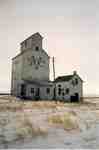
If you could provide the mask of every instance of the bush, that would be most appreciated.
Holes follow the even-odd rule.
[[[35,127],[28,119],[25,119],[21,124],[19,127],[18,129],[17,127],[17,139],[22,139],[28,137],[42,136],[46,136],[47,134],[47,130],[43,128],[39,127]]]
[[[57,114],[59,115],[53,115],[48,117],[48,122],[52,124],[58,124],[62,125],[65,130],[69,130],[76,129],[78,128],[77,119],[75,115],[76,114],[74,114],[70,112],[66,112],[65,114],[61,115]]]

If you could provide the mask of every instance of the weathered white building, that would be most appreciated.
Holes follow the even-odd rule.
[[[11,91],[12,95],[18,96],[31,98],[34,99],[53,99],[53,91],[52,93],[53,87],[53,83],[49,81],[49,57],[47,53],[43,50],[42,45],[42,41],[43,37],[38,33],[36,33],[34,34],[21,43],[20,54],[19,54],[15,57],[12,60],[12,76]]]
[[[82,100],[83,94],[83,88],[82,90],[83,85],[82,87],[83,82],[82,80],[76,72],[75,70],[72,75],[62,76],[56,78],[54,82],[56,89],[56,99],[67,101],[74,101],[72,102]]]
[[[25,40],[20,44],[20,52],[17,56],[12,59],[12,72],[11,89],[11,93],[12,95],[26,98],[37,99],[47,99],[51,100],[54,98],[62,100],[62,99],[67,100],[69,101],[75,97],[80,100],[80,99],[82,96],[82,80],[75,72],[73,75],[69,76],[59,77],[53,82],[52,83],[49,79],[49,72],[50,74],[49,65],[49,58],[50,58],[43,48],[42,47],[42,43],[43,37],[38,33],[36,33],[34,34]]]

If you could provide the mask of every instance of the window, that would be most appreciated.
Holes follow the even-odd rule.
[[[72,85],[75,86],[75,83],[73,79],[72,81]]]
[[[38,51],[39,49],[38,45],[37,47],[36,45],[35,50]]]
[[[69,88],[66,89],[66,94],[69,94]]]
[[[31,93],[34,94],[34,88],[31,88]]]
[[[62,94],[64,97],[64,92]]]
[[[78,79],[76,77],[75,82],[76,86],[78,83]]]
[[[47,94],[50,94],[50,88],[47,88],[46,91]]]
[[[72,85],[75,86],[78,84],[78,79],[76,77],[75,80],[72,80]]]
[[[62,88],[58,88],[58,95],[61,95],[62,90],[60,89]]]
[[[61,87],[60,83],[58,86],[59,87]]]

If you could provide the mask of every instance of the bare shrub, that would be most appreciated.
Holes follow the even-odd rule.
[[[66,114],[60,115],[53,115],[48,117],[48,122],[52,124],[61,124],[65,130],[69,130],[76,129],[80,126],[78,126],[76,117],[73,113],[69,112],[64,113]]]
[[[33,123],[29,122],[31,121],[26,118],[22,123],[21,121],[21,125],[20,125],[18,129],[17,127],[17,139],[23,139],[27,137],[31,137],[42,136],[46,136],[47,134],[47,130],[43,128],[34,126]]]
[[[65,113],[64,116],[64,120],[63,125],[65,130],[69,130],[74,129],[80,128],[79,127],[77,123],[77,118],[75,117],[75,113],[73,116],[73,113]]]
[[[54,123],[55,124],[62,124],[63,122],[63,120],[61,116],[59,115],[54,115],[49,117],[48,118],[48,122],[52,124]]]

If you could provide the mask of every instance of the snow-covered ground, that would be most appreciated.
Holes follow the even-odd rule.
[[[0,97],[0,148],[47,148],[71,148],[75,149],[77,148],[86,149],[84,148],[91,149],[98,149],[99,147],[99,98],[89,98],[85,99],[85,103],[81,104],[65,103],[66,104],[60,103],[57,104],[53,102],[22,102],[19,100],[13,97],[7,96],[4,97]],[[63,124],[60,122],[56,120],[55,119],[56,123],[51,120],[52,122],[49,121],[49,117],[50,118],[54,116],[60,116],[64,121],[64,117],[67,113],[71,122],[72,121],[73,125],[77,124],[77,128],[73,128],[68,129],[67,126],[66,122]]]

